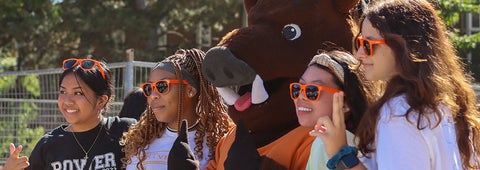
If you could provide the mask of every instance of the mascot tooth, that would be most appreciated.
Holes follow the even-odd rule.
[[[256,75],[254,82],[252,84],[252,103],[255,104],[259,104],[265,102],[268,98],[269,96],[264,86],[263,81],[259,75]]]

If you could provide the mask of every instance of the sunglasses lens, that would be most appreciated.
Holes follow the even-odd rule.
[[[318,98],[319,94],[319,89],[315,86],[307,86],[305,90],[306,97],[311,100],[316,100]]]
[[[95,62],[91,60],[83,60],[82,64],[81,65],[82,68],[87,69],[91,69],[95,64]]]
[[[148,96],[150,96],[152,92],[152,90],[153,90],[151,85],[149,84],[145,84],[144,86],[143,84],[142,90],[143,90],[145,95]]]
[[[72,60],[67,60],[65,61],[63,66],[65,70],[66,69],[69,69],[74,67],[77,61],[77,60],[70,59]]]
[[[367,40],[363,40],[364,47],[365,51],[368,55],[371,55],[371,47],[370,49],[371,45],[370,42]]]
[[[299,97],[300,92],[301,88],[299,84],[293,84],[291,87],[291,89],[292,97],[296,99],[297,98]]]
[[[156,87],[158,91],[158,92],[162,93],[166,93],[168,90],[168,83],[164,81],[160,81],[156,83]]]

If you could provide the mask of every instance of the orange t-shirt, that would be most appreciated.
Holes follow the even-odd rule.
[[[278,139],[269,144],[257,149],[257,150],[261,156],[265,156],[269,158],[277,163],[290,170],[304,170],[308,161],[311,146],[315,138],[310,136],[308,132],[312,129],[299,126]],[[206,170],[224,170],[224,163],[228,155],[228,152],[235,138],[235,134],[236,128],[232,128],[226,135],[226,136],[221,139],[217,145],[215,156],[215,159],[210,161]]]

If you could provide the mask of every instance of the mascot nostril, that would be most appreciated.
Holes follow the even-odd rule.
[[[299,26],[295,24],[289,24],[284,26],[282,33],[285,39],[292,41],[298,39],[301,35],[301,30]]]
[[[224,75],[227,76],[225,77],[229,79],[233,79],[236,77],[234,75],[228,67],[223,67],[223,70],[222,68]]]
[[[250,66],[243,61],[239,59],[228,49],[224,47],[214,47],[206,52],[206,56],[203,63],[202,70],[203,74],[206,75],[206,79],[210,82],[217,87],[233,86],[240,85],[245,85],[250,84],[254,81],[256,73]]]
[[[213,70],[206,68],[208,69],[204,69],[204,73],[205,77],[209,77],[207,78],[212,82],[216,81],[216,79],[215,74],[211,71]]]

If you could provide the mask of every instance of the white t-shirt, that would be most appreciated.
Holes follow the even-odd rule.
[[[327,166],[326,165],[329,159],[329,158],[325,150],[324,144],[322,140],[318,137],[317,136],[312,144],[310,153],[306,168],[306,170],[328,170]],[[354,139],[354,134],[348,131],[346,131],[347,142],[349,146],[356,146]]]
[[[172,132],[168,130],[166,130],[164,135],[160,138],[155,139],[149,146],[145,147],[147,156],[145,161],[143,161],[144,169],[147,170],[167,170],[167,165],[168,155],[171,148],[178,135],[176,132]],[[209,149],[206,144],[206,140],[204,140],[203,147],[203,159],[201,160],[195,155],[197,160],[200,162],[200,169],[204,169],[208,164],[208,159]],[[195,144],[194,140],[196,131],[189,131],[188,134],[188,141],[193,153],[194,152]],[[132,159],[132,164],[127,165],[126,170],[135,170],[138,160],[135,155]]]
[[[462,165],[456,138],[455,128],[453,118],[449,109],[442,105],[439,106],[442,114],[442,120],[438,126],[434,127],[435,123],[431,123],[432,125],[422,130],[417,130],[416,122],[418,115],[413,111],[409,116],[411,121],[410,123],[404,115],[410,107],[406,102],[405,94],[389,100],[380,110],[380,118],[377,124],[376,143],[376,151],[369,154],[371,158],[362,157],[361,160],[368,169],[393,170],[403,170],[407,169],[412,170],[454,170],[461,169]],[[436,122],[439,118],[434,114],[429,114],[430,122]],[[423,118],[422,125],[426,125],[427,120]]]

